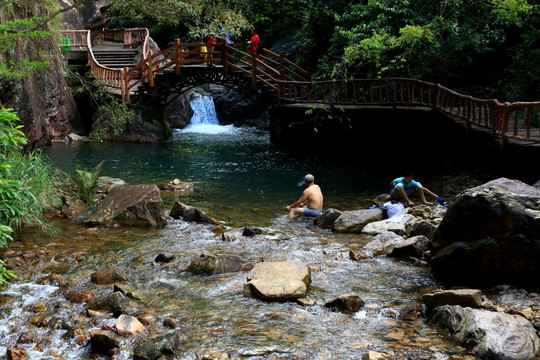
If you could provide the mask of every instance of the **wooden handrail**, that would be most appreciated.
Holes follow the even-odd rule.
[[[253,88],[257,88],[259,84],[277,92],[278,100],[282,103],[299,103],[370,106],[407,106],[428,107],[466,122],[468,128],[475,126],[489,129],[496,135],[500,136],[502,145],[509,139],[540,143],[540,102],[501,103],[495,99],[480,99],[458,93],[441,85],[415,79],[399,78],[377,79],[358,79],[346,81],[329,80],[312,82],[310,73],[284,57],[265,48],[259,56],[240,50],[241,44],[230,45],[217,42],[214,46],[212,63],[223,63],[223,75],[227,76],[229,72],[234,71],[250,76]],[[71,40],[59,46],[87,46],[91,71],[108,86],[120,88],[124,102],[130,102],[130,90],[144,81],[154,86],[156,74],[160,74],[169,68],[174,67],[174,74],[181,75],[181,66],[199,65],[205,62],[204,55],[201,51],[204,44],[198,43],[182,43],[177,39],[173,45],[155,54],[149,50],[149,35],[147,29],[104,29],[102,35],[104,39],[124,42],[125,47],[143,43],[143,60],[132,68],[118,69],[107,68],[99,64],[94,57],[90,40],[90,30],[62,30],[62,37]]]
[[[60,45],[62,48],[67,47],[87,47],[87,30],[60,30],[61,38]]]

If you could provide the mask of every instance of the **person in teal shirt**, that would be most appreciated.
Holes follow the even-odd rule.
[[[390,195],[386,197],[386,201],[393,200],[403,201],[409,206],[414,206],[414,202],[412,202],[409,198],[414,192],[418,192],[419,197],[424,205],[433,205],[433,203],[426,201],[425,193],[437,199],[440,197],[428,189],[422,186],[420,182],[413,180],[413,173],[409,171],[406,171],[403,177],[395,178],[391,183],[391,188]]]

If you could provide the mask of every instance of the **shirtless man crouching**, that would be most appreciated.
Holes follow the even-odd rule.
[[[322,211],[323,203],[323,196],[320,187],[314,183],[314,177],[310,174],[306,174],[304,182],[307,187],[304,191],[300,199],[293,204],[285,207],[289,211],[288,218],[293,219],[296,214],[310,216],[315,216],[319,215]]]

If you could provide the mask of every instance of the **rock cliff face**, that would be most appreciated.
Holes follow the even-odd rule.
[[[77,127],[78,116],[74,99],[67,86],[58,47],[52,36],[44,38],[18,41],[11,49],[0,54],[4,60],[21,61],[26,59],[36,61],[47,61],[51,64],[46,68],[33,73],[22,80],[16,80],[0,79],[2,90],[0,94],[0,100],[3,106],[15,109],[24,126],[23,130],[31,143],[43,143],[73,131]],[[15,19],[46,15],[46,10],[34,4],[30,1],[22,1],[18,7],[4,6],[0,9],[0,22]]]
[[[23,130],[31,143],[35,145],[44,144],[52,140],[79,129],[81,125],[75,101],[66,81],[66,77],[62,64],[60,51],[56,43],[56,36],[53,29],[48,29],[52,36],[36,39],[24,39],[19,41],[10,49],[0,53],[0,57],[5,61],[22,61],[26,59],[33,61],[47,61],[50,65],[44,69],[33,73],[21,80],[12,80],[0,77],[0,102],[3,106],[15,109],[24,126]],[[105,20],[103,13],[108,6],[106,1],[94,0],[87,0],[84,4],[84,10],[81,15],[74,9],[64,12],[60,28],[83,29],[81,28],[100,29],[104,24]],[[0,24],[10,20],[50,15],[49,11],[33,1],[25,0],[13,7],[8,5],[0,7]],[[73,4],[71,0],[59,0],[60,7],[66,8]]]

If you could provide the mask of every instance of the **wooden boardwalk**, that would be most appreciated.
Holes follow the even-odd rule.
[[[154,54],[149,48],[149,35],[147,29],[122,29],[116,30],[104,29],[103,34],[104,44],[92,48],[89,30],[86,37],[82,36],[83,31],[69,30],[63,32],[63,38],[68,40],[69,46],[87,46],[91,71],[109,86],[118,90],[124,102],[128,103],[135,90],[142,85],[154,87],[160,74],[174,74],[180,80],[187,69],[200,69],[213,74],[222,74],[220,79],[235,73],[242,76],[253,90],[261,89],[273,93],[280,104],[298,104],[302,106],[338,106],[402,108],[419,107],[436,110],[471,128],[485,129],[500,138],[501,146],[510,141],[520,142],[526,146],[538,146],[540,142],[540,102],[501,103],[495,99],[479,99],[458,93],[441,85],[414,79],[399,78],[311,81],[311,74],[282,56],[265,49],[259,56],[242,50],[242,45],[231,46],[225,43],[218,43],[214,45],[208,67],[204,43],[182,43],[177,39],[173,45]],[[140,49],[140,61],[132,66],[104,66],[98,60],[105,58],[107,53],[122,57],[136,48]],[[127,59],[123,58],[115,64],[123,64]]]

